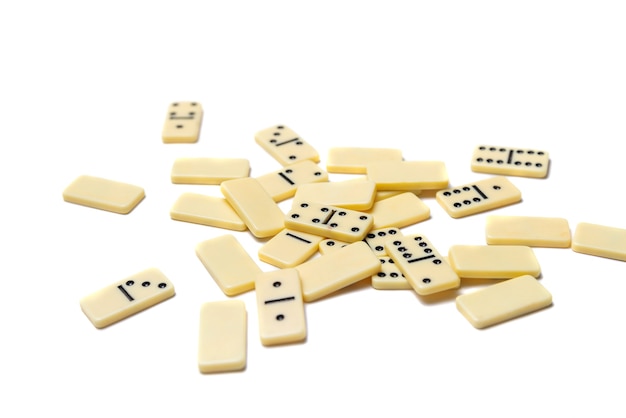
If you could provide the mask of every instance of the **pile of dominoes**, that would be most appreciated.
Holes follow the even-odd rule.
[[[486,227],[487,245],[453,245],[444,258],[424,234],[403,235],[401,228],[429,219],[431,210],[417,197],[422,190],[435,191],[436,200],[452,218],[459,218],[519,202],[522,194],[506,176],[546,178],[550,159],[546,151],[484,145],[477,146],[471,159],[471,170],[495,175],[482,181],[450,188],[445,163],[438,161],[405,161],[400,150],[387,148],[330,148],[325,172],[319,165],[319,153],[287,126],[278,125],[256,132],[255,141],[284,167],[256,178],[250,177],[250,165],[247,159],[223,158],[182,158],[175,161],[170,175],[174,184],[219,184],[224,198],[184,192],[170,210],[171,219],[253,234],[257,238],[266,240],[258,252],[258,259],[279,269],[264,273],[231,232],[197,244],[196,255],[225,295],[233,296],[255,289],[257,297],[260,339],[265,346],[305,341],[307,334],[304,305],[361,280],[370,279],[375,289],[411,289],[422,296],[460,287],[461,278],[506,279],[480,290],[456,297],[456,307],[475,328],[484,328],[552,305],[552,295],[537,281],[541,269],[531,247],[570,247],[577,252],[626,261],[626,230],[580,222],[572,238],[567,220],[560,218],[488,215]],[[233,299],[206,303],[201,307],[198,363],[201,373],[241,370],[246,367],[247,316],[243,301]],[[150,268],[95,292],[79,301],[83,311],[96,328],[103,328],[174,296],[174,286],[157,268]],[[143,200],[144,194],[142,187],[86,175],[78,177],[62,194],[65,201],[126,215]],[[198,140],[203,114],[201,105],[196,102],[171,103],[163,131],[163,143],[194,143]],[[365,174],[363,178],[330,183],[328,173]],[[276,203],[293,197],[292,209],[285,215]]]

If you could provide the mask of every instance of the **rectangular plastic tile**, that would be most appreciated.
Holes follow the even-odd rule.
[[[363,279],[370,277],[380,270],[380,263],[378,259],[364,242],[358,241],[329,254],[312,259],[296,267],[302,282],[303,298],[306,303],[316,300]]]
[[[626,261],[626,229],[617,228],[608,226],[587,223],[582,222],[577,225],[572,241],[572,250],[581,253],[624,261]]]
[[[448,175],[445,164],[440,161],[382,161],[368,164],[366,168],[368,179],[375,182],[377,186],[377,190],[402,190],[406,191],[417,190],[425,190],[442,189],[448,187],[449,182]]]
[[[403,159],[401,150],[389,148],[371,148],[349,147],[336,147],[329,150],[327,162],[327,171],[333,173],[366,173],[366,167],[368,164],[380,161],[394,161],[399,162]]]
[[[195,184],[214,185],[219,184],[224,181],[244,177],[248,177],[250,172],[250,165],[248,159],[236,158],[177,158],[174,163],[171,170],[171,181],[175,184]]]
[[[479,329],[491,326],[544,308],[552,304],[552,295],[533,277],[529,275],[524,275],[495,284],[474,292],[458,296],[456,300],[456,307],[474,327]]]
[[[287,166],[280,170],[257,177],[255,177],[276,203],[294,196],[298,188],[310,183],[328,182],[328,173],[322,169],[316,164],[309,160],[304,160],[297,163]]]
[[[371,215],[374,219],[372,229],[378,229],[392,227],[401,228],[407,226],[412,225],[430,218],[430,208],[418,197],[413,193],[409,192],[405,192],[380,201],[376,201],[370,210],[364,212]]]
[[[256,277],[255,284],[259,324],[259,333],[262,344],[268,346],[302,341],[306,338],[307,332],[301,284],[297,271],[293,269],[283,269],[264,273]]]
[[[198,364],[200,372],[207,373],[235,371],[245,369],[247,361],[247,314],[244,302],[239,300],[227,300],[204,303],[201,307],[199,325]]]
[[[292,229],[347,242],[352,242],[363,239],[366,233],[372,228],[373,217],[362,212],[321,204],[314,202],[294,202],[291,210],[285,217],[285,227]]]
[[[169,107],[162,133],[162,141],[165,143],[194,143],[198,141],[203,117],[203,110],[201,104],[197,102],[174,102]]]
[[[487,244],[496,245],[520,245],[534,247],[545,247],[566,248],[570,246],[571,240],[571,234],[568,221],[563,218],[519,216],[499,216],[493,215],[486,217],[486,240]]]
[[[342,181],[338,182],[333,182],[304,184],[298,188],[295,194],[295,201],[313,201],[324,204],[355,210],[366,210],[372,207],[376,193],[376,184],[371,181]]]
[[[383,257],[387,255],[386,250],[384,246],[385,242],[398,237],[403,236],[402,232],[398,228],[393,227],[389,228],[383,228],[369,231],[363,241],[367,243],[377,257]]]
[[[228,202],[223,198],[216,197],[192,193],[183,193],[177,200],[170,211],[171,218],[175,220],[222,228],[233,230],[242,231],[247,229],[246,225],[237,214]]]
[[[515,203],[521,201],[521,193],[507,178],[499,176],[445,190],[441,190],[436,193],[436,199],[448,214],[453,218],[459,218],[497,208]]]
[[[300,137],[291,129],[283,125],[277,125],[257,132],[255,135],[255,141],[267,152],[282,165],[285,166],[305,160],[310,160],[316,163],[320,161],[318,152],[309,144]]]
[[[293,267],[305,261],[318,251],[318,245],[324,239],[319,236],[289,229],[284,229],[265,243],[258,251],[259,259],[265,262],[280,268],[288,268]]]
[[[454,245],[449,248],[448,258],[451,266],[461,278],[500,279],[512,278],[523,275],[540,276],[540,266],[532,248],[526,246],[506,245]]]
[[[143,188],[129,184],[97,177],[82,175],[73,181],[63,192],[63,199],[67,202],[121,214],[126,214],[133,210],[145,196]]]
[[[221,289],[226,295],[231,296],[239,294],[254,289],[254,278],[262,271],[259,267],[233,235],[227,234],[201,242],[196,247],[196,254],[204,266]]]
[[[350,244],[350,243],[342,241],[331,239],[325,239],[320,242],[318,246],[318,250],[322,255],[326,255],[336,251]]]
[[[82,310],[96,328],[103,328],[159,303],[174,296],[175,292],[174,286],[162,272],[155,268],[150,268],[104,288],[81,299],[80,304]]]
[[[547,176],[549,164],[549,155],[546,151],[487,145],[480,145],[475,148],[472,156],[471,165],[472,171],[476,172],[538,178],[542,178]]]
[[[382,257],[379,257],[381,264],[381,270],[372,276],[371,280],[373,288],[380,290],[412,290],[413,288],[411,285],[406,279],[404,275],[390,257],[386,256]]]

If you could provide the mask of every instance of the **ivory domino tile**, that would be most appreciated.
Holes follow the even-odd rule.
[[[249,160],[240,158],[177,158],[174,163],[171,170],[171,181],[175,184],[194,184],[215,185],[227,180],[245,177],[249,177],[250,169]]]
[[[520,245],[532,247],[546,247],[565,248],[570,247],[571,241],[571,234],[568,221],[563,218],[520,216],[500,216],[492,215],[486,217],[486,240],[487,244],[496,245]]]
[[[387,255],[384,243],[389,240],[403,235],[399,229],[394,227],[390,228],[383,228],[369,231],[363,241],[364,241],[368,244],[377,257],[382,257]]]
[[[367,178],[375,182],[378,190],[402,190],[406,191],[415,190],[442,189],[448,187],[449,182],[447,170],[445,164],[440,161],[383,161],[369,164],[366,166]]]
[[[373,217],[362,212],[321,204],[314,202],[294,202],[291,211],[285,216],[285,227],[329,238],[350,242],[361,240],[372,227]]]
[[[523,275],[487,287],[474,292],[458,296],[456,300],[456,307],[466,319],[476,328],[481,329],[542,309],[552,304],[552,296],[532,275]]]
[[[247,359],[247,314],[244,302],[240,300],[226,300],[222,301],[208,302],[201,306],[199,325],[198,364],[200,372],[205,373],[224,372],[241,370],[246,367]]]
[[[430,218],[430,208],[419,198],[413,193],[409,192],[405,192],[398,195],[390,197],[386,199],[375,202],[371,209],[364,212],[372,216],[374,220],[373,222],[372,229],[378,229],[392,227],[401,228],[407,226],[412,225]]]
[[[327,171],[333,173],[349,173],[353,174],[362,173],[366,173],[366,167],[368,164],[380,161],[392,161],[399,162],[403,160],[401,150],[389,148],[371,148],[349,147],[336,147],[329,150],[327,162]]]
[[[228,229],[232,230],[243,231],[247,229],[246,225],[237,214],[228,202],[223,198],[216,197],[192,193],[183,193],[177,200],[171,208],[170,213],[171,218],[175,220]]]
[[[302,139],[291,129],[283,125],[277,125],[257,132],[255,135],[255,141],[267,152],[282,165],[285,166],[304,160],[310,160],[316,163],[320,161],[318,152],[309,144]]]
[[[626,229],[617,228],[608,226],[581,222],[576,227],[572,241],[571,247],[575,252],[619,260],[626,261]]]
[[[496,146],[480,145],[475,148],[472,156],[471,165],[471,170],[477,172],[504,175],[520,176],[538,178],[543,178],[547,176],[549,163],[549,155],[546,151]]]
[[[540,266],[532,248],[526,246],[510,245],[454,245],[449,248],[448,256],[450,264],[456,273],[462,278],[499,279],[508,279],[523,275],[539,276],[541,271]]]
[[[331,239],[323,239],[319,244],[318,249],[321,255],[325,255],[329,254],[338,250],[350,244],[350,243],[342,241]]]
[[[168,107],[168,111],[162,133],[162,139],[163,143],[194,143],[198,141],[203,115],[203,110],[201,104],[197,102],[174,102]]]
[[[355,210],[366,210],[372,208],[376,194],[376,185],[373,181],[348,181],[302,184],[297,190],[295,194],[295,201],[313,201],[324,204]]]
[[[103,328],[157,304],[174,296],[175,290],[170,280],[159,270],[155,268],[150,268],[106,287],[81,299],[80,304],[82,310],[96,328]]]
[[[87,175],[82,175],[75,179],[63,192],[63,199],[67,202],[77,204],[84,206],[108,211],[120,214],[126,214],[133,210],[145,197],[145,192],[141,187],[125,183]]]
[[[305,261],[318,251],[318,246],[323,239],[323,237],[289,229],[284,229],[269,240],[259,249],[258,254],[260,260],[280,268],[288,268],[293,267]]]
[[[310,183],[317,183],[326,184],[323,182],[328,182],[328,173],[322,169],[316,164],[309,160],[302,160],[300,162],[287,166],[280,170],[257,177],[257,179],[261,185],[268,193],[276,203],[294,196],[299,188],[305,186]]]
[[[387,256],[379,257],[381,264],[381,270],[377,273],[373,275],[371,279],[373,288],[380,290],[409,290],[413,289],[410,283],[406,279],[404,275],[396,265],[394,260]]]

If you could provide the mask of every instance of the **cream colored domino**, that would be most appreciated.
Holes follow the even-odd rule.
[[[355,210],[366,210],[372,207],[376,193],[376,184],[371,181],[343,181],[337,182],[302,184],[295,193],[294,201],[313,201],[324,204]]]
[[[368,164],[380,161],[392,161],[399,162],[403,160],[401,150],[388,148],[370,148],[348,147],[336,147],[329,150],[327,162],[327,171],[333,173],[352,173],[350,174],[366,173],[366,167]]]
[[[63,192],[63,199],[67,202],[121,214],[126,214],[133,210],[145,196],[143,188],[134,185],[92,176],[82,175],[73,181]]]
[[[552,296],[532,275],[524,275],[495,284],[474,292],[461,295],[456,298],[456,307],[474,327],[479,329],[488,327],[544,308],[552,304]]]
[[[498,216],[492,215],[486,217],[486,240],[487,244],[496,245],[522,245],[532,247],[548,247],[565,248],[570,246],[571,240],[571,234],[568,221],[563,218],[520,216]]]
[[[285,227],[284,222],[284,215],[276,203],[256,179],[248,177],[244,178],[225,181],[221,185],[221,190],[226,199],[244,222],[252,234],[258,238],[263,238],[272,236],[279,232]]]
[[[298,188],[309,183],[328,182],[328,173],[322,169],[316,164],[309,160],[302,160],[300,162],[287,166],[280,170],[257,177],[257,179],[261,185],[276,202],[278,202],[294,196]]]
[[[170,211],[171,218],[175,220],[222,228],[233,230],[242,231],[247,229],[246,225],[237,214],[228,202],[223,198],[216,197],[192,193],[183,193],[177,200],[172,207]]]
[[[198,141],[203,115],[203,110],[201,104],[197,102],[174,102],[169,107],[162,133],[162,141],[165,143],[194,143]]]
[[[374,219],[372,229],[378,229],[392,227],[400,228],[417,223],[430,218],[430,208],[419,198],[414,194],[410,192],[406,192],[380,201],[375,202],[372,208],[364,213],[370,214]]]
[[[406,192],[407,191],[395,190],[390,190],[386,191],[377,191],[375,198],[375,202],[389,198]],[[409,191],[417,196],[421,194],[421,190],[412,190],[413,191]]]
[[[626,229],[624,229],[582,222],[577,225],[572,241],[571,247],[575,252],[619,260],[626,261]]]
[[[329,254],[338,250],[350,244],[350,243],[342,241],[331,239],[325,239],[320,242],[318,248],[320,254],[325,255]]]
[[[309,144],[302,139],[291,129],[283,125],[277,125],[257,132],[255,135],[255,141],[267,152],[282,165],[285,166],[299,162],[303,160],[310,160],[316,163],[320,161],[318,152]]]
[[[303,341],[307,337],[307,332],[301,283],[297,271],[293,269],[283,269],[264,273],[256,277],[255,284],[259,325],[259,333],[262,344],[266,346]]]
[[[249,176],[250,170],[249,160],[240,158],[177,158],[174,163],[171,170],[171,181],[175,184],[195,184],[214,185],[222,183],[224,181]]]
[[[378,259],[364,242],[358,241],[329,254],[314,258],[296,267],[302,282],[303,298],[305,302],[311,302],[361,280],[370,277],[380,270],[380,263]]]
[[[448,258],[451,266],[461,278],[506,279],[524,275],[539,276],[541,272],[540,266],[532,248],[527,246],[509,245],[454,245],[449,248]]]
[[[237,295],[253,289],[255,276],[262,272],[260,268],[233,235],[225,234],[199,243],[196,247],[196,254],[204,266],[221,289],[226,295],[231,296]]]
[[[157,304],[174,296],[175,292],[174,286],[164,274],[156,268],[151,268],[133,275],[89,295],[80,300],[81,309],[96,328],[103,328]]]
[[[408,290],[413,289],[393,260],[387,256],[379,257],[381,264],[381,270],[372,276],[371,280],[373,288],[380,290]]]
[[[419,233],[387,241],[384,245],[389,256],[404,274],[406,279],[418,295],[428,295],[446,290],[458,288],[460,284],[460,278],[427,238]]]
[[[445,163],[438,161],[383,161],[369,164],[366,166],[367,178],[377,184],[377,190],[423,190],[442,189],[448,187],[449,182],[448,175]]]
[[[521,192],[505,177],[498,176],[472,183],[445,190],[441,190],[436,193],[436,199],[448,214],[453,218],[459,218],[512,204],[521,201]]]
[[[235,371],[245,369],[247,361],[247,314],[244,302],[240,300],[226,300],[204,303],[201,307],[199,325],[198,366],[201,373],[208,373]]]
[[[362,212],[321,204],[314,202],[294,202],[291,211],[285,216],[285,227],[296,230],[306,232],[324,237],[350,242],[361,240],[372,227],[373,217]]]
[[[384,243],[389,240],[403,235],[399,229],[394,227],[389,228],[383,228],[369,231],[364,240],[370,247],[374,253],[378,257],[382,257],[387,255]]]
[[[474,150],[471,162],[471,170],[475,172],[538,178],[543,178],[547,176],[549,163],[549,153],[544,151],[497,146],[479,145]]]
[[[322,237],[315,235],[289,229],[284,229],[265,243],[258,251],[259,259],[265,262],[280,268],[286,268],[293,267],[305,261],[318,251],[318,245],[323,239]]]

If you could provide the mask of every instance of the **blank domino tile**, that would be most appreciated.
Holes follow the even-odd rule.
[[[385,256],[386,257],[379,257],[382,269],[371,278],[373,288],[380,290],[408,290],[413,289],[393,260],[389,257]]]
[[[291,129],[283,125],[278,125],[260,131],[255,134],[255,141],[267,152],[282,165],[285,166],[304,160],[310,160],[316,163],[320,161],[318,152],[309,144],[302,139]]]
[[[488,327],[544,308],[552,304],[552,295],[533,277],[529,275],[524,275],[495,284],[474,292],[458,296],[456,300],[456,307],[474,327],[479,329]]]
[[[371,215],[374,219],[372,229],[378,229],[392,227],[400,228],[414,224],[430,218],[430,208],[419,198],[413,193],[409,192],[405,192],[374,203],[373,208],[364,212]]]
[[[372,230],[367,234],[363,241],[365,241],[370,247],[377,257],[382,257],[388,255],[384,246],[385,242],[389,240],[403,235],[399,229],[391,227],[393,228],[384,228],[380,229]]]
[[[239,300],[227,300],[206,303],[201,306],[199,326],[198,365],[200,372],[207,373],[235,371],[245,369],[247,361],[247,315],[244,302]]]
[[[68,202],[121,214],[126,214],[133,210],[145,196],[143,188],[129,184],[92,176],[82,175],[73,181],[63,192],[63,199]]]
[[[174,102],[169,106],[162,134],[162,141],[165,143],[194,143],[198,141],[203,115],[202,105],[196,102]]]
[[[327,238],[331,238],[348,242],[353,242],[362,239],[371,228],[373,220],[372,216],[366,214],[362,212],[311,202],[294,202],[291,211],[285,216],[285,227],[296,230],[306,232]]]
[[[316,164],[308,159],[303,161],[287,166],[280,170],[257,177],[257,179],[261,185],[276,202],[278,202],[294,196],[298,188],[310,183],[324,182],[328,182],[328,173],[322,169]]]
[[[449,248],[448,258],[451,266],[461,278],[500,279],[507,279],[523,275],[540,276],[540,266],[532,248],[526,246],[508,245],[454,245]]]
[[[80,302],[81,309],[96,328],[103,328],[172,297],[175,293],[174,286],[161,271],[155,268],[150,268],[104,288],[83,298]]]
[[[256,179],[248,177],[244,178],[225,181],[221,185],[221,190],[226,199],[244,222],[255,237],[260,238],[272,236],[279,232],[285,227],[284,222],[284,215],[276,203]]]
[[[183,193],[174,204],[170,211],[171,218],[175,220],[222,228],[233,230],[242,231],[247,229],[246,225],[237,214],[228,202],[223,198],[216,197],[192,193]]]
[[[521,192],[505,177],[499,176],[445,190],[441,190],[436,193],[436,199],[448,214],[453,218],[459,218],[512,204],[521,201]]]
[[[534,247],[544,247],[565,248],[570,247],[571,239],[571,234],[568,221],[562,218],[519,216],[497,216],[493,215],[486,217],[486,240],[487,244],[496,245],[520,245]]]
[[[447,170],[445,164],[440,161],[384,161],[368,164],[366,168],[368,179],[375,182],[377,186],[377,190],[425,190],[442,189],[448,187],[449,182]]]
[[[373,181],[348,181],[305,184],[299,187],[295,194],[295,201],[313,201],[324,204],[355,210],[366,210],[372,208],[376,194],[376,185]]]
[[[358,241],[344,247],[332,253],[315,258],[295,267],[301,279],[303,292],[303,298],[305,302],[311,302],[375,274],[380,270],[380,262],[365,242]]]
[[[624,261],[626,261],[626,229],[622,229],[618,228],[582,222],[577,225],[572,242],[572,249],[576,252]]]
[[[329,150],[327,162],[327,171],[333,173],[349,173],[353,174],[366,173],[366,167],[368,164],[380,161],[392,161],[399,162],[403,160],[402,153],[400,149],[382,148],[370,148],[348,147],[337,147]]]
[[[326,255],[336,251],[350,244],[350,243],[342,241],[331,239],[324,239],[319,243],[318,250],[322,255]]]
[[[305,261],[318,251],[318,246],[323,238],[319,236],[289,229],[284,229],[265,243],[258,251],[258,255],[260,260],[280,268],[286,268],[293,267]]]
[[[254,289],[254,277],[262,272],[260,268],[245,250],[233,235],[227,234],[201,242],[196,247],[196,253],[201,262],[224,293],[229,296],[235,295]]]
[[[416,234],[396,238],[385,243],[385,247],[389,256],[395,263],[417,294],[422,295],[428,295],[446,290],[458,288],[460,284],[460,278],[424,235]]]
[[[538,178],[545,178],[548,172],[549,160],[549,155],[546,151],[496,146],[491,146],[481,145],[476,147],[472,155],[471,170],[475,172]]]
[[[283,269],[264,273],[256,277],[255,284],[259,324],[259,333],[262,344],[266,346],[297,342],[304,340],[307,334],[304,306],[302,296],[302,289],[299,276],[295,269]]]
[[[249,176],[250,166],[248,159],[234,158],[177,158],[174,163],[171,172],[171,181],[175,184],[195,184],[214,185],[222,183],[224,181]]]

